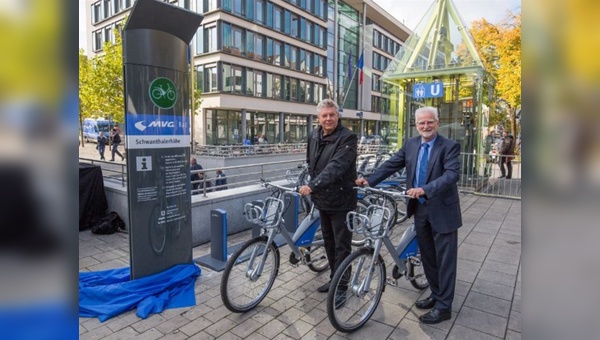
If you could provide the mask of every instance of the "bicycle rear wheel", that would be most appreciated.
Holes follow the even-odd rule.
[[[319,242],[323,240],[322,234],[320,228],[315,235],[313,245],[307,248],[308,252],[307,256],[308,266],[312,271],[319,273],[324,271],[329,268],[329,263],[327,258],[325,249],[324,245],[314,245],[315,242]]]
[[[361,248],[353,253],[344,260],[333,276],[327,298],[327,308],[329,320],[338,331],[345,332],[353,332],[359,329],[368,321],[375,311],[380,301],[385,284],[386,276],[386,270],[384,262],[379,254],[375,260],[372,268],[371,264],[374,254],[374,250],[369,248]],[[370,283],[366,286],[366,278],[370,272],[372,276]]]
[[[267,236],[262,236],[250,240],[241,246],[228,260],[222,277],[220,290],[221,292],[221,297],[226,308],[233,312],[241,313],[253,309],[264,299],[271,288],[278,273],[280,258],[279,250],[272,244],[267,244]],[[262,271],[257,274],[257,269],[261,263],[263,266]],[[265,251],[268,253],[263,264],[263,255]]]

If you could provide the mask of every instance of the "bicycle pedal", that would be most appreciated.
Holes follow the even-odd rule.
[[[386,278],[386,284],[393,287],[398,287],[398,283],[396,279],[390,278]]]

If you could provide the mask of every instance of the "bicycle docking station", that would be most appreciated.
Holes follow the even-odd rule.
[[[245,241],[233,245],[228,248],[227,241],[227,212],[222,209],[212,209],[210,212],[210,231],[211,247],[210,254],[204,255],[193,260],[197,264],[207,267],[215,271],[219,272],[224,270],[228,257],[240,248]],[[285,207],[283,216],[285,229],[282,232],[286,231],[292,235],[296,230],[299,224],[299,218],[300,196],[296,193],[285,193],[284,198]],[[256,225],[252,225],[251,238],[259,237],[260,233],[260,226]],[[275,243],[278,248],[286,243],[281,235],[275,236]],[[257,200],[252,202],[252,204],[262,205],[263,201]]]

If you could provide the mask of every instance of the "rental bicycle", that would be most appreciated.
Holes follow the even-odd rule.
[[[365,213],[351,212],[347,214],[347,226],[352,232],[363,234],[367,239],[366,245],[350,254],[341,264],[332,278],[327,299],[327,308],[329,320],[336,329],[342,332],[352,332],[358,330],[371,318],[379,303],[386,284],[395,287],[399,286],[397,280],[403,276],[417,289],[422,290],[429,286],[423,272],[414,223],[404,231],[399,243],[395,248],[390,239],[393,228],[397,224],[393,212],[387,202],[400,196],[406,198],[405,193],[375,188],[356,188],[371,194],[381,196],[381,200],[369,205]],[[386,268],[383,258],[380,253],[384,244],[395,263],[392,273],[392,278],[387,278]]]
[[[284,226],[283,216],[285,207],[284,200],[284,193],[297,191],[296,189],[277,185],[263,180],[262,185],[273,190],[273,195],[265,199],[263,204],[249,203],[245,205],[245,215],[247,220],[261,226],[261,235],[246,242],[228,259],[222,278],[220,290],[223,303],[230,311],[240,313],[248,311],[257,306],[266,296],[270,290],[278,273],[280,262],[280,252],[275,243],[275,236],[279,233],[292,250],[289,260],[292,265],[303,264],[316,273],[325,271],[329,266],[326,256],[323,239],[320,230],[320,217],[319,213],[312,204],[310,210],[293,235],[288,234]]]

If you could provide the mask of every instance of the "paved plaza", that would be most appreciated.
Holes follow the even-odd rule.
[[[337,332],[330,323],[326,313],[326,294],[316,292],[317,288],[328,280],[328,271],[317,275],[305,266],[293,267],[288,260],[290,252],[286,245],[281,250],[281,264],[279,274],[272,289],[264,300],[252,311],[242,314],[232,313],[223,306],[220,294],[220,283],[222,274],[201,266],[201,276],[197,279],[195,287],[197,305],[193,307],[172,309],[141,319],[137,317],[134,309],[101,323],[95,318],[79,318],[80,339],[353,339],[521,339],[521,201],[464,194],[460,194],[463,213],[463,227],[459,229],[458,275],[452,319],[436,325],[426,325],[418,323],[418,316],[425,313],[414,306],[416,300],[429,296],[429,291],[418,291],[401,277],[398,288],[388,286],[372,319],[359,331],[349,334]],[[79,271],[95,271],[129,266],[128,234],[96,235],[87,230],[79,233]],[[228,241],[229,246],[250,239],[250,231],[230,236]],[[210,250],[210,243],[192,249],[194,258],[207,254]],[[410,220],[395,228],[392,239],[396,243]],[[393,264],[386,250],[382,250],[389,275]]]

